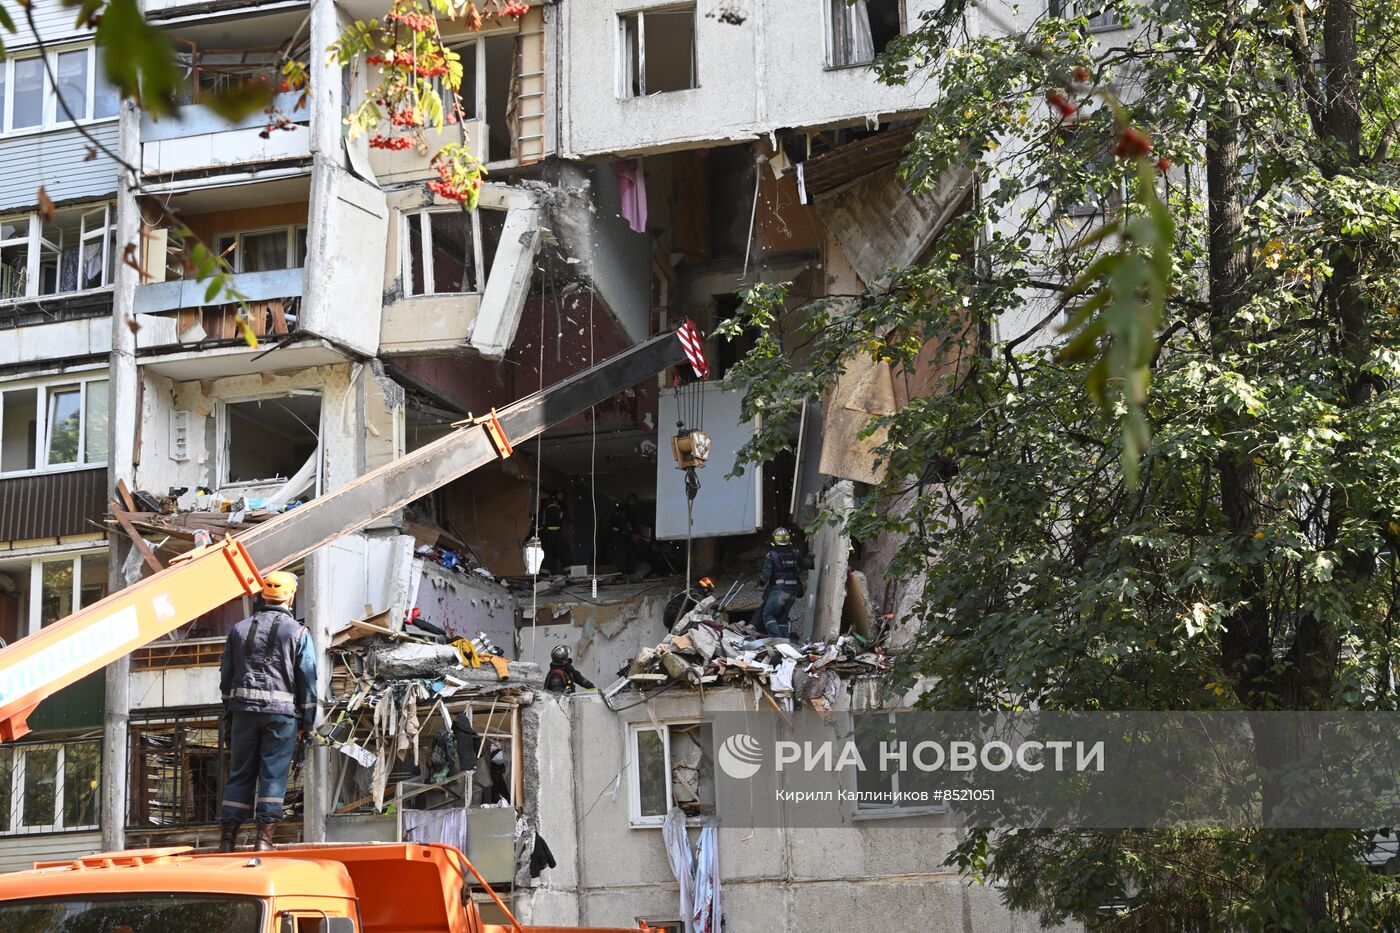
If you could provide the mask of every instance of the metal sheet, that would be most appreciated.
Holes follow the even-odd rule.
[[[88,521],[101,521],[105,512],[106,467],[99,467],[0,480],[0,540],[8,541],[66,536],[94,532],[95,528]]]

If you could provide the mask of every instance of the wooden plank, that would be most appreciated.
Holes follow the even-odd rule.
[[[269,301],[267,305],[271,318],[272,333],[283,336],[289,332],[284,303],[281,299]]]
[[[764,699],[767,703],[783,720],[787,726],[792,727],[792,720],[776,701],[768,689],[760,684],[760,690]]]
[[[114,500],[110,503],[110,507],[116,520],[131,539],[147,564],[153,571],[158,573],[165,569],[153,551],[140,534],[133,526],[127,513],[119,509],[119,503]]]
[[[116,489],[121,502],[124,506],[127,513],[138,513],[134,500],[128,487],[124,479],[119,478],[116,485]]]

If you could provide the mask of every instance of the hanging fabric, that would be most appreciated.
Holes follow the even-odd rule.
[[[628,222],[630,228],[636,233],[646,233],[648,214],[646,185],[641,158],[618,161],[613,164],[618,181],[621,214]]]
[[[702,829],[698,840],[696,853],[692,920],[695,933],[719,933],[721,927],[720,886],[717,829],[712,821]]]
[[[679,886],[680,914],[685,933],[696,933],[693,909],[694,864],[685,825],[686,817],[681,808],[673,807],[667,813],[663,823],[663,838],[670,866]]]

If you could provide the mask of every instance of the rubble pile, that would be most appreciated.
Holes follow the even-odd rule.
[[[394,782],[412,782],[431,789],[441,788],[450,779],[475,768],[472,805],[505,805],[504,783],[510,781],[507,750],[489,736],[498,728],[507,728],[513,709],[530,702],[544,680],[538,665],[512,661],[482,649],[490,647],[483,637],[446,644],[401,632],[379,633],[372,624],[351,623],[363,633],[337,647],[331,683],[333,701],[318,732],[318,742],[333,746],[360,767],[347,769],[350,784],[336,801],[350,799],[337,812],[368,808],[384,811],[387,790]],[[472,725],[473,717],[485,717],[481,736]],[[443,741],[444,734],[461,737],[454,744]],[[502,770],[492,781],[493,762]],[[475,767],[479,756],[487,766]]]
[[[888,671],[889,663],[882,644],[854,633],[842,635],[833,640],[796,644],[785,638],[766,637],[721,622],[712,596],[705,598],[679,622],[674,631],[653,648],[644,648],[619,675],[638,690],[650,684],[677,683],[698,687],[747,683],[766,689],[785,711],[793,709],[794,701],[809,701],[820,710],[828,709],[842,688],[842,679]]]

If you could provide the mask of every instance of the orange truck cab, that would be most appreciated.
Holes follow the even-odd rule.
[[[187,847],[119,852],[60,862],[39,862],[33,870],[0,875],[0,930],[9,933],[564,933],[581,928],[522,926],[513,920],[507,925],[485,924],[469,892],[469,875],[476,874],[463,854],[448,845],[399,844],[299,846],[268,852],[198,853]],[[637,928],[588,928],[596,933],[637,933]]]

